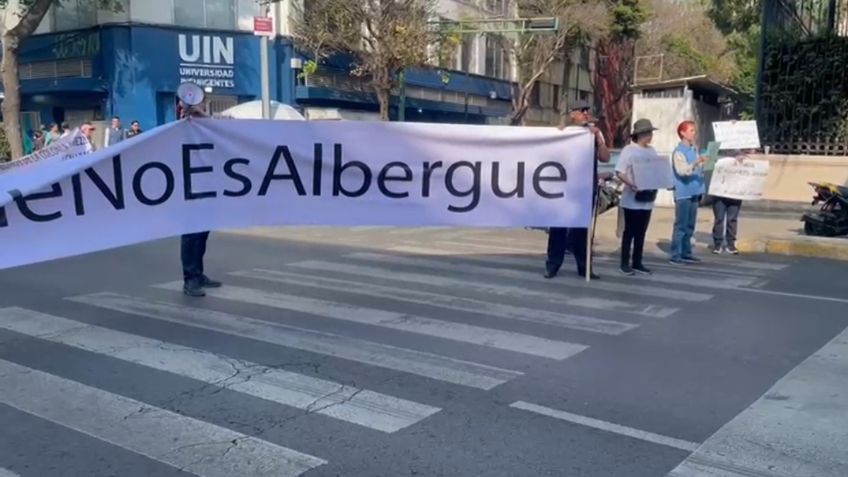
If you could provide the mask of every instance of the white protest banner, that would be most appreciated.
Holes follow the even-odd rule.
[[[710,182],[709,195],[749,201],[761,200],[764,192],[769,172],[769,162],[758,160],[745,160],[740,162],[733,158],[722,158],[717,161]]]
[[[13,199],[9,194],[25,195],[44,185],[46,177],[61,177],[76,171],[78,166],[69,160],[78,158],[92,151],[91,145],[78,129],[66,137],[57,140],[43,149],[12,162],[0,163],[0,206],[7,203]]]
[[[735,150],[760,149],[760,140],[756,121],[723,121],[713,123],[715,141],[721,143],[721,150]]]
[[[0,213],[0,269],[192,232],[269,225],[375,225],[418,226],[435,225],[520,227],[527,226],[587,227],[592,213],[594,138],[584,127],[567,129],[371,122],[323,122],[193,119],[157,128],[111,147],[72,160],[44,159],[57,163],[56,170],[21,167],[15,181],[0,181],[5,198]]]
[[[669,157],[656,154],[642,154],[632,161],[634,180],[635,184],[639,190],[656,190],[669,189],[674,186],[673,172]]]

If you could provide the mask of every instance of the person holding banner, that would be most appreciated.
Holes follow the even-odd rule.
[[[545,278],[551,279],[555,277],[563,264],[566,250],[570,249],[575,259],[578,275],[582,277],[586,277],[588,265],[589,228],[573,228],[551,227],[548,234],[547,253]],[[568,113],[559,127],[560,130],[570,127],[588,128],[595,137],[595,148],[593,190],[593,212],[597,199],[597,161],[607,163],[610,159],[610,153],[603,136],[599,130],[590,124],[591,106],[585,101],[577,101],[569,108]],[[596,279],[601,278],[592,272],[589,278]]]
[[[204,288],[217,288],[222,286],[221,282],[211,279],[205,274],[203,261],[210,231],[203,231],[194,233],[185,234],[181,236],[181,258],[184,281],[183,294],[192,297],[202,297],[206,295]],[[208,117],[206,113],[194,107],[189,107],[181,101],[177,106],[178,117],[182,118],[199,117]]]
[[[650,144],[653,138],[653,133],[656,129],[648,119],[639,119],[634,124],[631,134],[631,143],[623,149],[616,165],[616,175],[626,186],[622,192],[620,204],[624,217],[624,230],[622,236],[620,270],[622,274],[630,276],[639,273],[649,275],[653,273],[642,264],[644,244],[651,216],[653,206],[657,196],[657,189],[642,190],[637,186],[635,170],[638,162],[661,162],[655,150]]]
[[[693,255],[692,248],[692,241],[697,221],[697,213],[701,198],[705,193],[705,184],[703,166],[709,159],[699,154],[696,142],[697,132],[695,123],[691,121],[682,121],[676,130],[681,141],[672,154],[672,163],[674,178],[675,217],[671,247],[670,264],[698,263],[702,261]]]

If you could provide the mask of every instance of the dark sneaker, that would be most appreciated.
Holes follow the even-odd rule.
[[[719,245],[717,245],[712,248],[712,253],[717,255],[722,253],[722,247]]]
[[[222,283],[219,281],[213,280],[208,277],[204,275],[203,275],[200,280],[200,286],[204,288],[218,288],[222,286]]]
[[[677,259],[673,258],[669,260],[669,263],[673,265],[684,265],[684,261],[681,259]]]
[[[738,255],[739,253],[738,249],[733,245],[729,246],[726,249],[727,252],[733,255]]]
[[[600,279],[600,276],[592,272],[590,276],[590,279],[595,280]],[[586,278],[586,272],[584,271],[578,271],[578,275],[583,278]]]
[[[544,274],[544,278],[549,279],[556,277],[557,273],[557,271],[550,270],[546,270]]]
[[[206,296],[206,294],[200,285],[198,281],[190,281],[184,283],[183,293],[187,296],[194,297],[202,297]]]
[[[619,270],[622,274],[627,276],[631,276],[635,275],[634,269],[627,265],[622,265]]]
[[[682,261],[685,263],[700,263],[703,261],[702,260],[698,258],[693,256],[688,256],[690,257],[683,257]]]
[[[642,265],[632,266],[633,271],[640,274],[648,275],[652,275],[652,271]]]

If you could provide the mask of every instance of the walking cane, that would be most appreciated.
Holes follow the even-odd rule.
[[[597,220],[599,201],[596,196],[597,184],[595,184],[595,192],[593,192],[593,211],[590,226],[587,230],[587,244],[586,261],[587,259],[586,268],[586,282],[590,282],[592,273],[592,257],[594,233]]]

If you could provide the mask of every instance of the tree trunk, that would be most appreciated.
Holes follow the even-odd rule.
[[[595,92],[604,113],[603,117],[598,126],[607,138],[612,138],[613,144],[617,146],[627,144],[627,140],[631,110],[631,94],[633,47],[632,42],[608,39],[597,43],[597,56],[598,60],[595,71]]]
[[[389,121],[390,117],[389,118],[390,107],[391,89],[382,87],[376,87],[377,97],[379,105],[380,113],[380,117],[381,121]]]
[[[35,0],[26,10],[17,25],[5,32],[2,37],[3,58],[0,67],[5,97],[2,105],[4,128],[10,148],[11,158],[16,159],[23,155],[23,139],[21,134],[20,117],[20,87],[18,73],[18,54],[22,42],[34,32],[43,19],[54,0]]]
[[[20,91],[18,77],[18,62],[17,55],[18,39],[7,33],[2,38],[3,53],[1,70],[5,97],[2,102],[3,124],[10,150],[11,160],[17,159],[23,156],[23,145],[19,115],[20,109]]]

